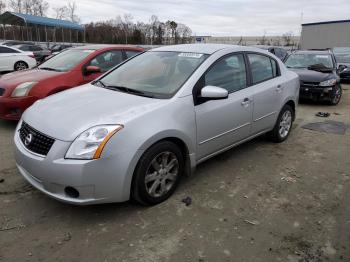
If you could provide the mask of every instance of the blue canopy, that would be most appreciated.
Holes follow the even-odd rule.
[[[0,23],[6,24],[17,25],[38,25],[52,27],[58,27],[63,28],[83,31],[84,27],[76,23],[70,22],[72,21],[62,20],[56,19],[25,14],[13,12],[6,12],[0,15]]]

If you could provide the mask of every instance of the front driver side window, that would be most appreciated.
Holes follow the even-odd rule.
[[[101,72],[106,72],[123,61],[123,58],[122,51],[118,51],[112,50],[114,51],[108,51],[104,53],[100,54],[93,59],[91,61],[89,64],[91,66],[96,66],[100,68],[101,68]]]
[[[242,54],[231,55],[223,58],[214,64],[214,66],[204,75],[205,86],[215,86],[220,87],[226,89],[230,93],[240,90],[245,88],[247,83],[246,75],[246,71],[244,58]]]

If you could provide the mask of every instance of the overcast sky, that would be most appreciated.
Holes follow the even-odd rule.
[[[136,21],[148,22],[152,14],[156,15],[161,21],[172,20],[188,25],[192,30],[194,35],[231,36],[260,36],[266,33],[266,35],[280,35],[291,30],[297,36],[300,32],[301,15],[303,12],[303,23],[323,21],[350,19],[350,0],[77,0],[78,9],[77,13],[81,18],[83,23],[112,19],[124,13],[131,13]],[[52,8],[62,5],[66,1],[47,0]]]

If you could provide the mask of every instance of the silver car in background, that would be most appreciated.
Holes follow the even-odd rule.
[[[141,54],[123,63],[90,84],[51,96],[36,103],[25,112],[15,132],[15,157],[19,171],[33,186],[55,199],[74,204],[89,204],[126,201],[132,198],[143,204],[151,205],[162,202],[173,193],[182,175],[191,173],[199,163],[248,140],[266,133],[274,142],[281,142],[288,138],[295,116],[299,90],[299,80],[296,74],[286,69],[282,62],[273,55],[260,49],[239,46],[208,44],[196,44],[160,47]]]

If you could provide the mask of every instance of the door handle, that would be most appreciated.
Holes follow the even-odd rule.
[[[248,106],[250,104],[251,100],[249,98],[245,98],[241,103],[242,106]]]
[[[276,88],[276,91],[280,93],[280,91],[281,93],[283,89],[282,85],[278,85]]]

